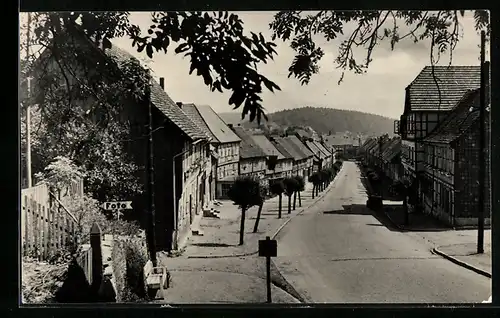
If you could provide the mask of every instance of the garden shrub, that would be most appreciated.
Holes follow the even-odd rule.
[[[143,301],[147,299],[146,289],[143,277],[143,270],[148,258],[145,247],[136,239],[126,239],[117,238],[114,242],[112,251],[113,269],[113,273],[115,278],[116,292],[116,301],[120,303]]]

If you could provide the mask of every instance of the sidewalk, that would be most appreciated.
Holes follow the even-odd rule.
[[[246,212],[244,245],[239,246],[239,235],[241,210],[230,201],[220,201],[224,204],[217,208],[220,212],[220,219],[203,217],[200,222],[199,227],[203,232],[203,236],[191,236],[188,241],[185,249],[182,255],[191,258],[212,258],[246,256],[257,253],[258,249],[258,240],[263,239],[267,236],[274,237],[283,225],[287,223],[291,218],[306,209],[320,199],[329,190],[333,183],[316,197],[312,200],[312,185],[307,181],[305,189],[301,194],[302,206],[299,208],[299,201],[297,196],[296,210],[292,210],[288,215],[288,197],[283,194],[282,205],[282,218],[278,219],[279,196],[267,200],[264,204],[257,233],[252,233],[255,221],[257,215],[258,207],[253,207]]]
[[[282,218],[278,220],[278,197],[267,200],[263,207],[258,233],[252,233],[257,211],[256,206],[247,212],[245,227],[245,242],[244,246],[238,246],[239,240],[239,231],[241,211],[229,201],[225,201],[223,206],[219,207],[221,219],[203,217],[199,226],[205,235],[191,237],[184,252],[179,257],[170,257],[165,254],[159,254],[159,263],[166,267],[171,274],[172,284],[163,294],[164,299],[153,303],[169,304],[174,303],[264,303],[266,299],[266,259],[256,255],[258,248],[258,241],[266,236],[273,236],[294,216],[302,212],[324,196],[334,184],[335,180],[319,196],[312,199],[312,185],[307,182],[305,191],[301,193],[302,207],[298,207],[298,197],[295,211],[287,213],[288,202],[287,197],[283,197]],[[304,301],[291,285],[285,280],[272,261],[271,263],[272,303],[297,303]]]

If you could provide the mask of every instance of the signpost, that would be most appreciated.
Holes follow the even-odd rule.
[[[271,257],[277,257],[277,240],[271,240],[268,235],[265,240],[259,240],[259,248],[258,252],[260,257],[266,257],[266,269],[267,275],[266,273],[267,289],[267,303],[272,303],[271,294],[271,276],[270,269],[271,261]]]
[[[118,220],[120,219],[120,215],[122,214],[121,210],[132,209],[132,201],[118,201],[116,202],[106,202],[102,204],[103,209],[113,211],[117,213]]]

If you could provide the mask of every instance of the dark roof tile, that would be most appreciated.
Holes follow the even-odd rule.
[[[233,127],[233,130],[240,139],[242,140],[240,144],[240,157],[244,159],[266,157],[266,155],[263,150],[259,147],[251,137],[250,133],[249,133],[242,127],[235,126],[237,127]]]
[[[299,153],[303,154],[303,159],[313,157],[314,155],[311,151],[297,136],[291,135],[284,138],[288,140],[289,140],[291,145],[296,149],[297,153]]]
[[[254,141],[263,151],[267,156],[277,156],[277,159],[280,160],[287,159],[283,155],[264,134],[257,134],[255,135],[251,135],[251,137]]]
[[[410,105],[410,110],[415,111],[436,110],[447,111],[451,110],[462,97],[467,90],[476,89],[480,86],[480,66],[435,66],[434,69],[435,79],[434,79],[431,66],[426,66],[407,88],[408,90]]]
[[[207,138],[207,135],[191,121],[188,117],[176,104],[160,86],[157,82],[153,80],[151,86],[151,101],[155,107],[159,110],[173,123],[190,138],[194,140]],[[103,52],[109,57],[114,58],[119,65],[131,59],[136,59],[131,54],[113,45]]]
[[[463,95],[462,99],[458,102],[456,106],[451,112],[424,140],[424,142],[437,143],[451,143],[463,134],[479,117],[479,112],[477,111],[470,112],[470,108],[473,107],[477,108],[479,105],[479,101],[480,97],[479,90],[472,90],[474,91],[469,91]]]

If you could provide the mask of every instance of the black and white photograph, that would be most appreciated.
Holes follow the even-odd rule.
[[[491,217],[492,213],[491,169],[490,14],[488,10],[411,11],[391,10],[354,10],[286,11],[88,11],[19,12],[19,153],[20,163],[19,216],[20,306],[110,303],[152,305],[207,304],[471,304],[492,303]]]

